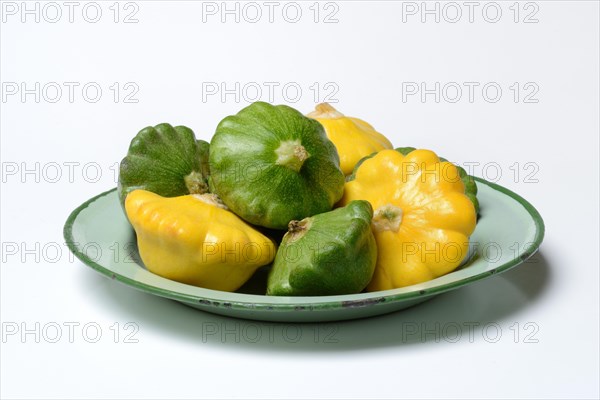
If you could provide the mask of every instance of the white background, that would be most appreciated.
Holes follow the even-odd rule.
[[[512,2],[478,3],[469,22],[468,7],[458,1],[463,16],[455,23],[456,7],[441,3],[439,24],[433,15],[410,14],[419,3],[351,1],[320,5],[316,23],[313,2],[299,3],[303,15],[295,24],[284,19],[281,2],[269,23],[268,8],[261,1],[262,19],[252,24],[256,9],[240,7],[239,23],[233,15],[203,13],[202,2],[139,1],[120,5],[116,24],[113,2],[98,2],[103,15],[94,24],[95,9],[80,1],[70,23],[67,5],[57,2],[63,18],[54,23],[56,7],[38,3],[39,15],[23,14],[21,3],[2,2],[1,38],[1,242],[1,397],[6,398],[224,398],[286,397],[389,398],[478,397],[599,398],[599,305],[598,212],[599,8],[597,2],[538,1],[514,6]],[[343,113],[366,119],[397,145],[430,148],[458,163],[478,162],[473,174],[498,182],[530,200],[545,218],[546,236],[540,252],[527,264],[399,313],[358,321],[317,325],[265,324],[214,316],[134,290],[100,276],[68,254],[61,231],[69,212],[88,198],[115,185],[115,165],[124,155],[132,135],[145,126],[165,122],[190,126],[207,141],[220,119],[241,109],[256,92],[210,95],[202,90],[222,82],[231,88],[263,87],[263,100],[289,104],[306,112],[335,89],[332,99]],[[406,96],[411,82],[448,88],[437,104],[434,94]],[[84,98],[81,88],[91,82],[103,90],[97,102],[92,88]],[[40,82],[39,103],[33,93],[21,97],[21,83],[31,90]],[[503,90],[497,102],[492,88],[484,98],[481,88],[488,83]],[[454,103],[455,94],[452,81],[463,87],[462,97]],[[100,327],[102,336],[95,344],[87,341],[95,336],[93,326]],[[476,82],[472,102],[464,82]],[[75,82],[72,103],[65,82]],[[123,23],[124,17],[133,12],[137,23]],[[62,87],[62,97],[53,103],[57,95],[53,82]],[[271,100],[265,81],[276,87]],[[334,11],[334,22],[324,23],[323,18]],[[498,7],[502,13],[498,22],[491,23]],[[70,339],[67,323],[77,324]],[[62,336],[50,344],[59,325]],[[288,7],[286,19],[294,19],[294,10]],[[126,103],[124,96],[137,88],[136,92]],[[297,100],[293,87],[303,90]],[[120,89],[115,101],[115,81]]]

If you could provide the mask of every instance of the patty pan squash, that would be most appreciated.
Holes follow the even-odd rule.
[[[189,194],[201,194],[208,191],[208,163],[209,143],[196,139],[192,130],[184,126],[175,126],[165,123],[154,126],[142,129],[131,141],[127,155],[120,163],[118,190],[120,201],[123,206],[128,194],[137,189],[147,190],[165,197],[171,197]]]
[[[288,231],[283,238],[268,278],[267,295],[298,296],[336,295],[357,293],[363,290],[371,280],[377,259],[377,249],[371,226],[373,211],[371,205],[366,201],[352,201],[347,206],[298,221],[290,222]]]
[[[340,159],[340,165],[342,170],[345,175],[351,174],[356,164],[364,157],[384,149],[390,149],[394,146],[385,136],[378,132],[369,124],[361,119],[345,116],[327,103],[321,103],[316,106],[315,110],[306,115],[310,118],[315,119],[321,123],[325,129],[327,135],[337,148]]]
[[[465,186],[456,167],[450,162],[441,161],[434,152],[427,150],[416,150],[409,152],[406,156],[395,150],[383,150],[362,162],[357,169],[353,180],[347,181],[340,205],[345,205],[355,200],[368,200],[375,210],[372,225],[378,249],[377,263],[373,278],[366,289],[373,291],[392,289],[427,281],[450,272],[457,268],[468,254],[469,238],[476,226],[476,213],[472,202],[465,194]]]
[[[272,262],[277,251],[273,242],[227,209],[214,194],[190,195],[168,198],[143,190],[134,190],[126,197],[125,206],[127,216],[136,231],[138,248],[141,258],[148,270],[165,278],[210,289],[226,291],[235,291],[247,281],[258,268]]]
[[[477,198],[477,193],[478,189],[475,181],[472,177],[468,175],[464,168],[457,165],[455,165],[458,171],[459,175],[465,186],[465,194],[470,199],[474,206],[477,214],[478,214],[480,209],[479,202]],[[413,147],[403,147],[401,148],[396,148],[396,151],[400,152],[401,154],[406,155],[417,149]],[[440,161],[449,161],[444,158],[440,157]]]
[[[217,194],[230,209],[248,222],[268,228],[285,229],[291,220],[298,220],[330,210],[342,196],[345,177],[339,167],[339,158],[334,145],[327,137],[321,125],[316,121],[306,117],[293,108],[283,105],[275,106],[262,102],[256,102],[243,109],[236,115],[226,117],[219,124],[210,144],[210,165],[211,175],[209,181],[211,191]]]

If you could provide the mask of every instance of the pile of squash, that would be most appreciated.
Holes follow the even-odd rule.
[[[391,142],[365,121],[345,116],[328,104],[320,104],[307,116],[288,106],[256,102],[220,122],[210,143],[197,139],[190,128],[163,124],[141,130],[131,142],[127,155],[120,164],[118,193],[125,212],[136,233],[140,256],[148,270],[165,278],[214,290],[236,291],[261,267],[269,267],[266,295],[291,296],[338,295],[398,288],[430,280],[455,270],[467,256],[469,238],[476,226],[478,208],[476,183],[461,168],[436,155],[433,151],[408,147],[393,149]]]

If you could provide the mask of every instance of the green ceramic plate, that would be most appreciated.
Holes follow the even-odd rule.
[[[498,185],[476,178],[479,189],[478,197],[481,205],[481,212],[477,227],[471,238],[472,254],[468,262],[456,271],[432,281],[404,288],[377,292],[338,296],[300,297],[277,297],[263,296],[266,270],[259,270],[248,284],[235,293],[211,290],[183,284],[160,277],[146,270],[139,258],[133,231],[125,217],[118,200],[116,189],[103,193],[87,201],[72,212],[64,226],[64,234],[70,249],[80,260],[100,273],[140,290],[177,301],[208,312],[242,318],[272,321],[301,322],[331,321],[367,317],[397,311],[422,302],[439,294],[507,270],[523,262],[536,252],[544,236],[544,224],[540,215],[531,204],[516,194]]]

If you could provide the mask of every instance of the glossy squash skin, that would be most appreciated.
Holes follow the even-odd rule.
[[[339,167],[339,160],[336,148],[326,135],[320,123],[304,116],[293,108],[283,105],[275,106],[262,102],[256,102],[232,116],[228,116],[219,123],[210,145],[210,161],[211,175],[209,181],[211,191],[215,192],[229,208],[248,222],[268,228],[285,229],[291,220],[298,220],[331,210],[333,206],[342,196],[345,177]]]
[[[132,139],[127,154],[120,164],[118,187],[118,193],[122,206],[128,194],[137,189],[146,190],[165,197],[172,197],[190,194],[201,194],[208,191],[207,177],[209,173],[208,162],[209,144],[201,140],[197,140],[192,130],[184,126],[173,127],[165,122],[154,127],[147,127],[143,129]]]

